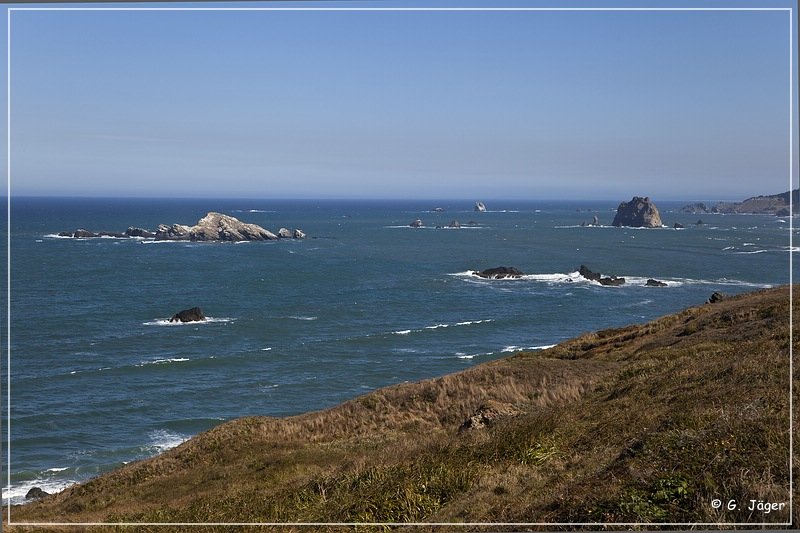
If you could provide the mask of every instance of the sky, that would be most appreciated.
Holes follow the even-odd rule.
[[[737,199],[786,191],[790,184],[790,99],[797,114],[797,93],[792,94],[790,48],[796,11],[256,11],[28,11],[14,10],[10,22],[11,195],[303,198],[629,199],[633,194],[668,200]],[[355,4],[316,2],[312,7],[388,7],[409,4],[365,1]],[[708,4],[717,7],[748,5],[797,8],[795,2]],[[233,5],[251,8],[301,4],[247,4]],[[220,4],[183,4],[176,7],[214,7]]]

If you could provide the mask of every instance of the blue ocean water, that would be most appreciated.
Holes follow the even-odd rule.
[[[19,503],[32,485],[52,491],[166,449],[221,422],[246,415],[284,416],[325,408],[385,385],[442,375],[526,349],[539,349],[591,330],[642,322],[704,302],[713,291],[737,293],[789,282],[789,219],[754,215],[691,215],[678,212],[686,202],[658,202],[665,224],[683,223],[685,230],[610,228],[617,202],[489,201],[487,213],[477,213],[468,201],[340,201],[80,199],[11,199],[10,482],[2,497]],[[77,229],[124,231],[129,225],[153,229],[160,223],[194,223],[209,211],[219,211],[275,231],[281,227],[304,229],[309,239],[242,243],[182,243],[105,238],[82,240],[56,237],[57,232]],[[515,266],[529,275],[517,280],[484,280],[470,272],[501,265]],[[596,271],[628,278],[623,287],[603,287],[576,275],[581,263]],[[169,324],[166,320],[178,310],[199,305],[211,319],[203,324]],[[643,286],[649,276],[668,283],[664,289]],[[597,215],[603,227],[580,227]],[[407,225],[419,217],[426,226],[415,230]],[[441,229],[457,218],[462,229]]]

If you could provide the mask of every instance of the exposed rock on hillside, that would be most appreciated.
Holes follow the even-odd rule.
[[[630,202],[622,202],[619,206],[612,225],[617,227],[621,226],[634,227],[644,227],[653,228],[663,226],[660,214],[655,204],[647,197],[633,197]]]

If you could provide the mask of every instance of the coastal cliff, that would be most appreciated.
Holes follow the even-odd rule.
[[[368,522],[681,523],[788,522],[788,505],[764,513],[763,504],[788,504],[789,422],[789,288],[779,287],[701,304],[708,295],[698,295],[698,306],[646,323],[585,334],[543,351],[525,352],[438,378],[383,388],[329,409],[286,418],[249,417],[222,424],[157,457],[135,463],[27,505],[12,507],[14,522]],[[741,510],[714,509],[710,502],[715,498],[738,499]],[[746,511],[751,500],[762,503],[762,510]],[[172,526],[169,530],[194,531],[190,526]],[[306,531],[299,527],[283,527],[280,531]],[[320,529],[350,531],[344,525]]]

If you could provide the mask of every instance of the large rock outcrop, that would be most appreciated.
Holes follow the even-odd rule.
[[[215,212],[209,212],[206,216],[200,219],[196,225],[189,229],[189,240],[196,241],[242,241],[265,240],[277,240],[277,236],[269,231],[257,225],[242,222],[234,217]]]
[[[622,202],[619,206],[615,217],[612,223],[613,226],[642,227],[650,228],[661,227],[662,223],[659,211],[653,202],[647,197],[638,197],[634,196],[630,202]]]
[[[193,308],[187,309],[180,311],[174,315],[169,319],[169,322],[188,322],[203,321],[206,319],[200,307],[194,307]]]

